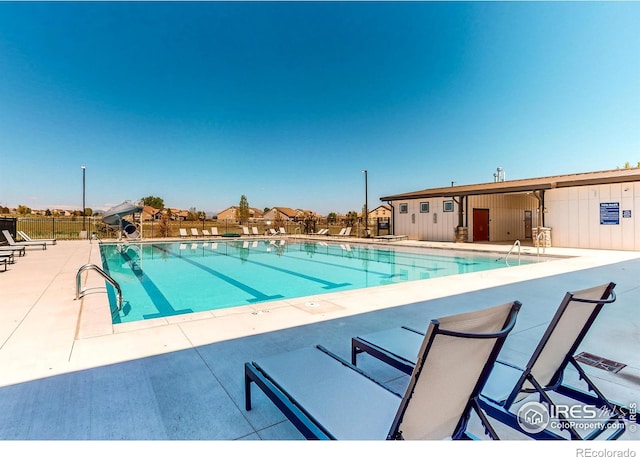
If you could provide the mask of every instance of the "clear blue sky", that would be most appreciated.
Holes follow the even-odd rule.
[[[150,195],[162,197],[166,205],[215,213],[238,202],[244,193],[251,207],[283,206],[308,209],[322,214],[362,210],[366,185],[362,169],[368,169],[369,209],[379,206],[381,196],[441,186],[490,182],[498,165],[513,179],[612,169],[640,160],[640,2],[501,2],[317,3],[313,2],[77,3],[1,3],[0,17],[0,206],[26,205],[32,208],[82,208],[82,165],[86,166],[86,205],[97,210]]]

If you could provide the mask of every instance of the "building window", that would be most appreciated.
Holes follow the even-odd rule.
[[[408,213],[408,205],[407,203],[403,203],[399,205],[399,210],[400,214],[404,214]]]
[[[452,200],[448,200],[443,202],[443,211],[446,212],[453,212],[453,202]]]
[[[420,212],[423,213],[429,213],[429,202],[421,202],[420,205]]]

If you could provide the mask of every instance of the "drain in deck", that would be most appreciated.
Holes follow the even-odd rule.
[[[575,356],[575,360],[581,363],[601,369],[608,371],[608,372],[617,373],[627,365],[622,363],[613,361],[602,357],[585,352],[581,352],[581,353]]]

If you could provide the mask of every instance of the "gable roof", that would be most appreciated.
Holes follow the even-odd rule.
[[[640,168],[626,168],[624,169],[610,170],[536,178],[468,185],[435,188],[381,197],[380,201],[388,201],[435,197],[448,197],[504,193],[528,192],[558,188],[640,181]]]

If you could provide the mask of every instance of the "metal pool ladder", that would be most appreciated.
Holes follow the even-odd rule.
[[[122,303],[123,301],[121,288],[117,282],[103,270],[94,264],[84,264],[78,271],[76,277],[76,300],[82,298],[89,289],[85,288],[81,290],[81,273],[88,270],[93,270],[97,272],[108,282],[116,289],[117,293],[117,307],[118,311],[122,311]]]
[[[517,245],[518,248],[518,264],[520,264],[520,259],[521,245],[520,240],[516,240],[510,249],[505,257],[505,262],[507,266],[510,266],[508,262],[508,261],[509,256]]]

